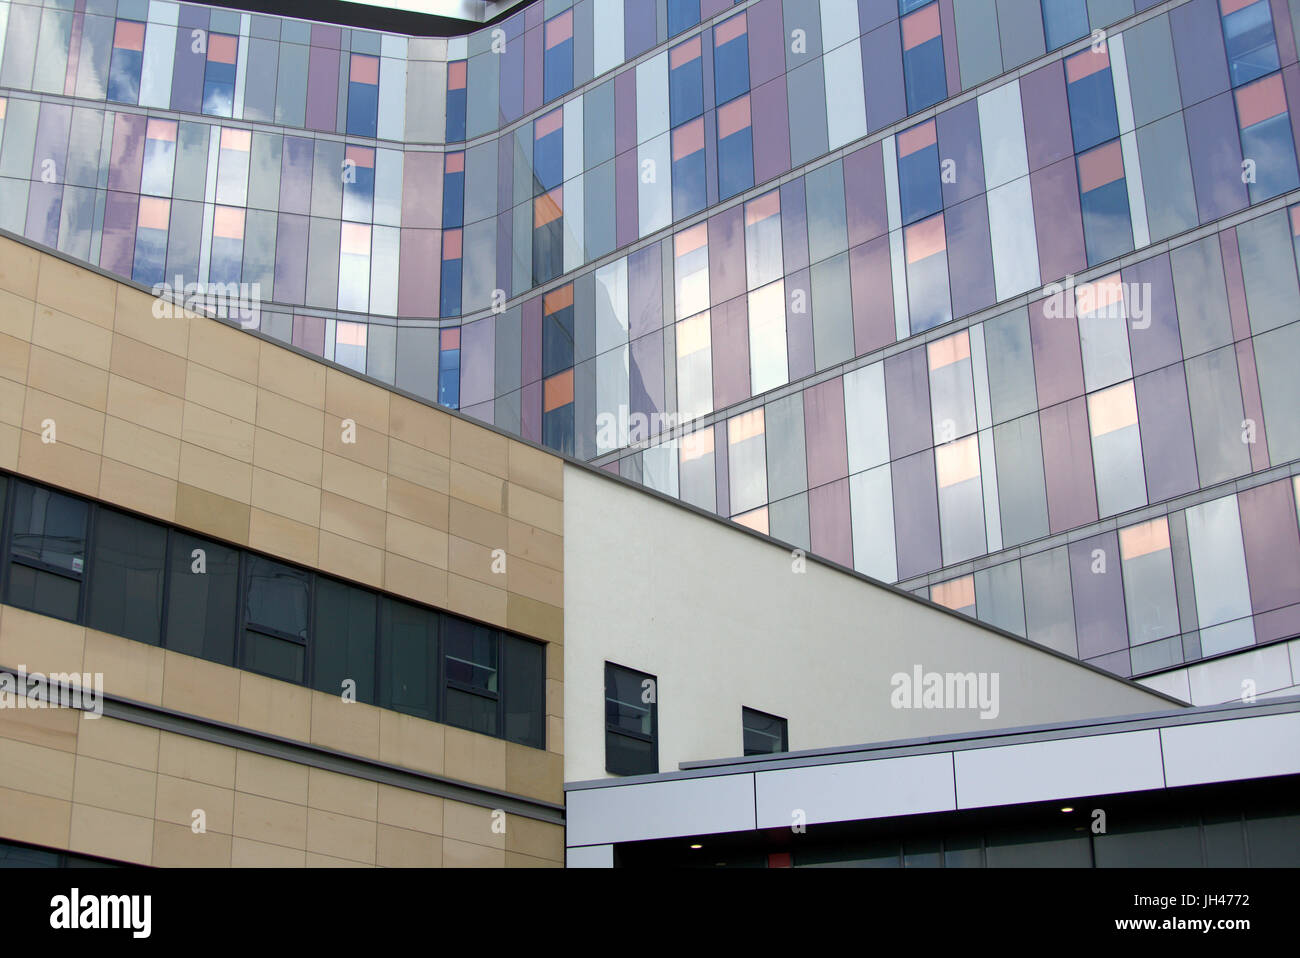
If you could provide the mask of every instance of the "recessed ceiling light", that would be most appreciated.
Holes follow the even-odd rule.
[[[1063,807],[1059,810],[1063,813],[1069,813],[1074,811],[1073,807],[1066,806],[1068,807]]]
[[[694,850],[702,849],[702,844],[691,844],[689,847]]]

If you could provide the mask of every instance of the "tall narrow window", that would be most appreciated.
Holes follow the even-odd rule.
[[[241,667],[287,681],[304,683],[310,588],[309,573],[256,555],[247,559],[244,607],[245,617]]]
[[[657,681],[653,676],[606,662],[605,670],[606,728],[606,771],[618,775],[651,774],[658,772],[657,731]]]
[[[499,681],[499,633],[488,627],[464,620],[447,618],[444,622],[443,640],[446,693],[444,712],[446,723],[487,735],[498,735],[498,718],[500,694]]]
[[[169,566],[165,646],[175,651],[234,666],[234,651],[238,622],[239,553],[235,549],[173,530]]]
[[[545,748],[546,734],[545,688],[546,684],[546,647],[540,643],[505,634],[502,644],[502,693],[504,700],[504,736],[507,740],[538,748]]]
[[[379,705],[433,721],[438,720],[436,692],[438,615],[432,611],[385,597],[382,601],[380,636],[380,660]]]
[[[155,645],[160,644],[161,633],[164,572],[168,531],[163,527],[101,507],[96,516],[86,623],[91,628]]]
[[[788,751],[788,728],[786,719],[742,706],[743,747],[745,756],[778,753]]]
[[[341,695],[350,688],[358,702],[375,703],[375,668],[377,596],[373,593],[326,577],[317,577],[315,591],[315,627],[313,631],[313,687],[327,693]]]
[[[23,609],[68,620],[77,620],[84,572],[88,507],[85,502],[38,486],[18,482],[14,502],[10,571],[6,601]]]

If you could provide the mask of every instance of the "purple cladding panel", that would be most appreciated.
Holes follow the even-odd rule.
[[[781,0],[762,0],[746,9],[749,55],[749,66],[751,87],[755,88],[771,79],[780,78],[784,88],[784,36]]]
[[[524,438],[536,443],[541,443],[542,400],[543,384],[538,381],[524,386],[521,392],[521,431]]]
[[[618,74],[615,79],[615,152],[620,154],[635,148],[637,144],[637,117],[635,71],[628,70]]]
[[[865,33],[898,18],[899,14],[897,0],[857,0],[859,20],[859,29]]]
[[[1262,405],[1253,340],[1245,339],[1236,343],[1235,347],[1243,404],[1243,413],[1246,418],[1257,424],[1256,440],[1249,445],[1252,470],[1259,471],[1267,469],[1270,464],[1267,439],[1266,422]]]
[[[933,449],[928,449],[911,456],[895,460],[890,464],[894,506],[894,520],[897,555],[897,575],[900,580],[932,571],[941,565],[939,523]]]
[[[1198,483],[1192,428],[1183,365],[1177,363],[1137,377],[1135,381],[1136,400],[1149,501],[1154,504],[1197,489]]]
[[[281,213],[278,218],[275,273],[275,296],[277,301],[290,304],[303,304],[305,299],[309,220],[308,216]],[[408,270],[401,270],[403,282],[408,274]],[[403,315],[411,315],[403,308]],[[399,300],[399,308],[405,305]],[[438,302],[435,295],[433,302]]]
[[[525,112],[531,112],[540,108],[544,91],[543,68],[543,27],[528,30],[524,38],[524,104]]]
[[[932,427],[929,397],[929,379],[926,347],[920,346],[884,359],[884,369],[890,457],[896,460],[932,445]],[[900,570],[900,578],[906,578]]]
[[[481,403],[489,402],[493,397],[495,365],[494,344],[495,319],[491,317],[462,326],[460,362],[460,403],[462,408]]]
[[[807,479],[810,488],[823,485],[848,476],[848,468],[843,381],[840,376],[808,388],[803,392],[804,408],[805,444],[807,461]]]
[[[641,413],[652,425],[652,432],[658,432],[657,428],[653,428],[655,414],[664,411],[664,359],[662,329],[633,341],[630,345],[630,414]],[[728,448],[724,442],[718,449]]]
[[[1251,332],[1247,298],[1238,242],[1235,228],[1229,227],[1218,234],[1233,337],[1236,342],[1250,338]]]
[[[1182,356],[1174,289],[1168,254],[1162,254],[1123,269],[1121,276],[1125,288],[1131,358],[1134,376],[1181,361]]]
[[[746,291],[746,274],[742,206],[738,205],[709,218],[707,227],[708,261],[710,292],[710,304],[722,303],[742,294]]]
[[[1187,107],[1229,89],[1228,71],[1219,8],[1217,0],[1193,0],[1171,10],[1168,15],[1176,62],[1195,67],[1178,71],[1182,104]]]
[[[661,251],[660,244],[653,244],[629,254],[627,258],[628,278],[629,338],[635,340],[653,331],[659,330],[663,323]]]
[[[292,344],[317,356],[323,356],[325,335],[325,321],[322,317],[295,315],[293,321]]]
[[[1085,397],[1081,396],[1039,412],[1050,530],[1053,534],[1096,521],[1098,516]]]
[[[624,246],[636,240],[638,236],[638,219],[639,215],[638,196],[637,161],[636,150],[630,150],[616,157],[615,166],[616,196],[616,241],[618,246]]]
[[[942,182],[943,203],[946,208],[985,193],[985,184],[981,138],[976,100],[969,100],[936,116],[937,140],[941,159],[953,161],[953,182]]]
[[[205,37],[209,24],[209,9],[198,5],[180,4],[171,87],[170,109],[181,112],[201,113],[206,65],[206,44],[196,44],[195,31],[201,31],[199,35]]]
[[[945,213],[945,226],[947,237],[947,255],[953,314],[956,318],[964,316],[992,305],[996,299],[990,233],[986,200],[982,195],[948,209]]]
[[[892,294],[892,282],[889,237],[880,236],[873,240],[855,247],[849,251],[855,348],[856,355],[861,356],[894,341],[896,335]]]
[[[525,65],[524,45],[520,40],[523,17],[511,17],[503,26],[506,31],[505,51],[498,55],[499,73],[499,114],[502,124],[508,124],[520,118],[524,111]],[[511,137],[502,137],[503,142],[508,142]]]
[[[788,121],[786,82],[783,76],[754,89],[751,95],[751,112],[754,147],[755,183],[763,183],[790,170],[790,141]],[[767,4],[773,0],[763,0]]]
[[[1297,50],[1287,0],[1270,0],[1270,4],[1274,31],[1280,58],[1280,63],[1284,66],[1296,62],[1297,56]]]
[[[527,384],[540,381],[542,377],[542,313],[543,301],[540,295],[524,301],[522,308],[522,341],[521,345],[522,365],[522,383]]]
[[[1085,269],[1087,264],[1075,161],[1073,156],[1030,174],[1030,181],[1036,232],[1041,282],[1049,283]]]
[[[306,138],[286,136],[283,141],[279,209],[281,213],[309,214],[314,160],[314,141]],[[414,157],[421,157],[432,154],[413,153],[405,158],[408,165]]]
[[[826,485],[810,489],[808,495],[811,547],[813,552],[849,568],[853,568],[852,543],[852,524],[850,515],[849,484],[846,478]]]
[[[1073,160],[1074,152],[1068,102],[1062,62],[1058,60],[1023,77],[1019,82],[1030,171],[1035,171],[1067,158]]]
[[[306,105],[306,127],[311,130],[334,132],[336,125],[340,60],[341,54],[335,49],[313,45],[310,51],[308,69],[308,87]]]
[[[624,61],[630,61],[638,55],[654,46],[657,41],[656,18],[656,0],[622,0],[624,8]],[[612,0],[616,3],[621,0]]]
[[[1300,544],[1292,480],[1288,478],[1239,492],[1238,499],[1250,590],[1252,609],[1257,613],[1300,603]]]
[[[144,145],[147,117],[133,114],[117,113],[114,117],[114,123],[108,184],[110,190],[138,193],[140,188]],[[34,174],[39,180],[39,163],[34,168]]]
[[[725,303],[713,306],[710,312],[710,324],[714,409],[723,409],[750,397],[747,299],[744,295]]]
[[[806,204],[803,178],[798,178],[781,186],[781,214],[783,262],[787,275],[805,269],[810,265],[808,248]]]
[[[399,293],[399,313],[403,316],[432,318],[439,314],[441,252],[440,247],[441,232],[437,230],[412,229],[402,228],[400,242]]]
[[[939,0],[942,42],[948,91],[948,96],[956,96],[962,89],[959,71],[959,62],[953,0]]]
[[[132,272],[138,196],[110,190],[107,194],[101,249],[100,264],[102,268],[118,275],[129,276]]]
[[[849,246],[856,246],[889,232],[885,192],[883,158],[881,144],[877,141],[844,157],[843,171]]]
[[[310,44],[314,47],[321,47],[336,50],[342,49],[342,28],[335,26],[319,23],[312,23]]]
[[[1044,408],[1083,394],[1083,373],[1078,328],[1072,303],[1073,291],[1067,290],[1062,293],[1033,302],[1029,306],[1030,331],[1039,406]]]
[[[903,75],[901,38],[899,22],[895,20],[864,35],[861,40],[868,131],[875,131],[901,119],[907,113]]]
[[[443,188],[443,155],[436,153],[411,151],[405,154],[403,168],[402,225],[406,227],[433,228],[440,226]]]
[[[1184,110],[1194,189],[1201,223],[1206,223],[1246,207],[1248,203],[1247,189],[1241,178],[1242,158],[1232,94],[1224,93]]]
[[[1126,649],[1128,641],[1123,589],[1123,579],[1117,533],[1110,532],[1072,543],[1068,546],[1079,656],[1086,659]]]
[[[790,381],[795,382],[813,373],[815,369],[812,315],[809,306],[811,301],[810,290],[810,272],[805,268],[788,275],[785,281],[788,363]]]

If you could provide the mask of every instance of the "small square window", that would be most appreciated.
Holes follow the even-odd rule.
[[[748,708],[742,708],[743,746],[745,756],[781,753],[788,751],[788,727],[786,719]]]

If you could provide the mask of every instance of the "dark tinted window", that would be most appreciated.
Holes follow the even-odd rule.
[[[387,598],[382,600],[380,643],[380,705],[431,720],[437,720],[436,699],[437,635],[438,615],[428,610]]]
[[[787,723],[785,719],[747,708],[742,708],[743,746],[745,756],[783,752],[788,750]]]
[[[276,678],[300,683],[304,681],[305,660],[310,601],[310,579],[308,573],[258,556],[250,556],[247,561],[244,641],[241,656],[241,666]]]
[[[313,634],[314,662],[314,687],[327,693],[343,695],[345,681],[351,680],[355,685],[356,701],[375,703],[375,674],[377,598],[374,594],[331,579],[317,578],[315,595],[315,628]]]
[[[462,620],[446,619],[443,625],[444,651],[444,673],[447,685],[444,711],[446,723],[489,735],[497,735],[499,706],[498,679],[499,633],[487,627]]]
[[[502,682],[505,701],[504,737],[511,741],[539,748],[545,748],[545,704],[546,650],[543,644],[507,635],[503,639],[503,654],[504,658]]]
[[[614,774],[644,774],[658,772],[657,749],[657,682],[652,676],[606,662],[605,684],[606,690],[606,770]]]
[[[77,619],[84,567],[88,505],[83,501],[25,483],[18,483],[15,492],[11,538],[11,566],[7,601],[19,607],[43,614],[71,620]]]
[[[168,584],[166,648],[228,665],[234,665],[234,644],[237,626],[239,554],[237,550],[179,532],[173,532]]]
[[[96,515],[86,623],[89,627],[155,645],[161,640],[164,571],[168,531],[163,527],[101,507]]]

